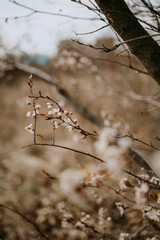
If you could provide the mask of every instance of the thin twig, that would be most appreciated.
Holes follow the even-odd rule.
[[[11,0],[7,0],[10,2],[24,8],[29,10],[32,11],[32,15],[35,14],[39,13],[40,14],[48,15],[57,16],[68,18],[76,20],[87,20],[91,21],[96,20],[101,20],[97,18],[90,18],[80,17],[72,16],[65,14],[55,13],[47,11],[38,10],[33,8],[17,2],[18,1]],[[20,17],[13,17],[17,19]],[[4,19],[6,19],[5,17]],[[7,19],[9,19],[8,17]]]
[[[146,74],[144,75],[149,75],[149,73],[140,69],[137,68],[130,64],[128,64],[115,60],[108,58],[100,58],[92,57],[88,54],[85,52],[83,52],[73,47],[70,49],[74,49],[75,50],[80,54],[88,58],[93,61],[98,61],[109,62],[120,65],[123,67],[125,67],[135,71],[139,73]]]
[[[104,45],[101,46],[103,47],[96,47],[92,45],[83,43],[79,41],[76,41],[72,39],[72,41],[76,42],[80,45],[89,47],[93,49],[100,50],[104,52],[110,52],[115,50],[121,46],[128,43],[139,40],[143,39],[148,38],[159,36],[160,36],[159,32],[158,34],[146,35],[138,37],[131,39],[121,42],[120,43],[115,45],[111,48],[109,48]]]
[[[23,215],[23,214],[18,211],[11,208],[2,204],[0,204],[0,208],[1,207],[11,211],[20,216],[27,222],[31,224],[36,230],[40,235],[42,238],[43,236],[43,239],[49,240],[49,239],[40,229],[37,225],[37,224],[27,217]]]
[[[109,26],[109,24],[104,26],[103,26],[93,31],[92,31],[85,33],[76,33],[75,31],[76,36],[83,35],[87,35],[92,34],[101,30]]]
[[[26,146],[22,147],[23,148],[27,148],[33,146],[47,146],[59,148],[67,150],[78,153],[84,155],[88,156],[89,157],[93,158],[101,162],[105,163],[105,161],[100,158],[97,157],[89,153],[88,153],[78,150],[68,147],[60,145],[55,144],[43,143],[37,143],[35,144],[30,144]]]
[[[152,188],[154,188],[158,190],[160,190],[160,186],[159,185],[149,181],[149,180],[144,179],[141,177],[133,173],[123,169],[121,170],[126,173],[131,176],[132,176],[137,179],[146,183],[147,183],[147,184],[152,186]]]
[[[143,223],[141,227],[140,225],[140,227],[136,232],[131,235],[131,239],[137,239],[137,238],[142,231],[146,229],[148,225],[146,224],[143,225]]]
[[[142,143],[142,144],[152,148],[156,150],[160,150],[160,148],[153,145],[151,141],[149,142],[151,143],[147,143],[144,141],[134,137],[132,134],[128,134],[130,135],[117,136],[114,138],[129,138],[133,140],[134,141]]]
[[[124,199],[130,202],[135,203],[136,203],[134,200],[130,199],[122,194],[119,189],[117,190],[112,187],[107,185],[109,189],[110,189],[116,193],[116,194],[120,196]]]
[[[57,178],[52,176],[47,172],[44,170],[41,171],[47,176],[47,178],[54,180],[57,180]]]

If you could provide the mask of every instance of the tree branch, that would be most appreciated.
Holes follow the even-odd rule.
[[[18,211],[11,208],[2,204],[0,204],[0,207],[4,208],[10,211],[11,211],[16,214],[23,218],[24,220],[32,225],[40,235],[43,239],[48,240],[50,239],[46,236],[44,234],[37,225],[37,224],[27,217],[23,215],[23,214]]]
[[[13,0],[7,0],[10,2],[16,5],[29,10],[31,11],[31,13],[25,16],[15,17],[8,18],[10,17],[2,18],[7,20],[10,19],[17,19],[31,16],[31,15],[39,13],[40,14],[50,15],[54,16],[58,16],[68,18],[75,20],[87,20],[91,21],[96,20],[100,20],[97,18],[88,18],[82,17],[72,16],[65,14],[55,13],[47,11],[43,11],[35,9],[31,7],[25,5]]]
[[[134,15],[130,10],[124,0],[118,0],[120,1],[114,0],[95,0],[98,5],[103,13],[107,16],[108,12],[109,13],[109,17],[113,20],[112,21],[111,25],[113,28],[126,43],[128,46],[132,54],[134,54],[141,62],[145,67],[150,75],[151,76],[152,76],[157,83],[160,84],[160,69],[159,65],[160,53],[160,48],[158,44],[147,32],[141,25],[138,21]],[[149,36],[145,38],[140,38],[144,36]],[[136,39],[132,42],[131,39]]]
[[[91,154],[78,150],[68,147],[60,145],[55,144],[41,143],[36,143],[32,144],[22,147],[25,148],[33,146],[47,146],[54,147],[67,150],[78,153],[84,155],[88,156],[89,157],[93,158],[101,162],[105,162],[104,163],[106,162],[100,158],[97,157]]]

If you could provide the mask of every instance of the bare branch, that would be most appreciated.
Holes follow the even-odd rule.
[[[89,47],[94,49],[103,51],[104,52],[111,52],[115,50],[121,46],[125,44],[133,42],[139,40],[152,37],[160,36],[160,34],[158,33],[156,34],[150,35],[146,35],[138,37],[131,39],[121,42],[120,43],[115,45],[111,48],[109,48],[104,45],[101,46],[103,47],[96,47],[92,45],[88,44],[85,44],[79,41],[76,41],[72,39],[72,41],[76,42],[80,45]],[[130,50],[132,50],[131,47]]]
[[[33,146],[45,146],[54,147],[67,150],[78,153],[84,155],[88,156],[89,157],[93,158],[101,162],[105,162],[104,163],[106,162],[100,158],[97,157],[89,153],[88,153],[78,150],[68,147],[60,145],[55,144],[43,143],[38,143],[34,144],[30,144],[26,146],[22,147],[25,148],[27,148]]]
[[[132,91],[126,90],[121,89],[117,87],[117,91],[120,93],[125,95],[138,101],[140,101],[144,102],[148,104],[150,104],[157,107],[156,108],[156,109],[160,108],[160,102],[159,102],[155,100],[150,96],[143,96],[136,93]]]
[[[132,134],[128,134],[130,135],[116,136],[116,138],[129,138],[133,140],[134,141],[139,142],[145,145],[146,146],[150,147],[156,150],[160,150],[160,148],[153,145],[152,142],[148,143],[147,143],[144,141],[134,137]]]
[[[101,30],[109,26],[110,25],[106,25],[104,26],[103,26],[93,31],[85,33],[76,33],[75,31],[76,36],[83,35],[87,35],[92,34]]]
[[[153,35],[151,36],[143,27],[131,11],[124,0],[114,1],[116,0],[108,0],[104,1],[100,0],[95,0],[100,8],[103,12],[105,16],[108,12],[110,13],[110,17],[113,21],[111,25],[113,28],[119,35],[128,46],[131,51],[131,53],[135,55],[141,62],[144,65],[148,72],[154,79],[159,85],[160,81],[160,69],[158,64],[160,55],[160,48],[157,42],[153,39]],[[118,11],[122,13],[120,14],[115,12]]]
[[[10,18],[8,17],[2,19],[17,19],[31,16],[31,15],[39,13],[38,14],[50,15],[54,16],[58,16],[72,19],[77,20],[89,20],[87,21],[101,20],[97,18],[91,18],[79,17],[67,15],[66,14],[54,13],[47,11],[38,10],[33,8],[17,2],[17,1],[12,0],[8,0],[8,1],[21,7],[29,10],[32,11],[30,14],[26,15],[27,16],[13,17]]]
[[[49,239],[40,229],[37,225],[37,224],[27,217],[23,215],[23,214],[18,211],[11,208],[2,204],[0,204],[0,207],[4,208],[10,211],[11,211],[16,214],[23,218],[26,222],[30,223],[40,235],[43,239],[49,240]]]
[[[159,184],[154,184],[156,183],[151,182],[148,180],[144,179],[141,177],[133,173],[123,169],[123,172],[127,173],[128,175],[132,176],[137,179],[148,184],[148,185],[152,186],[152,188],[159,190],[160,190],[160,188]]]
[[[128,68],[137,72],[140,73],[147,75],[149,75],[149,73],[140,69],[139,69],[135,67],[131,64],[127,64],[119,61],[108,58],[103,58],[105,57],[101,58],[91,57],[90,55],[86,53],[76,49],[77,52],[84,56],[85,56],[93,61],[98,61],[102,62],[100,61],[105,62],[109,62],[120,65],[120,66]],[[75,49],[73,46],[72,49]],[[87,44],[86,46],[88,46]]]

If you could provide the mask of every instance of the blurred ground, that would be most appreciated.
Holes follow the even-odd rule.
[[[42,170],[48,171],[52,176],[58,176],[66,169],[84,170],[92,165],[97,166],[98,163],[93,159],[74,153],[54,148],[44,147],[32,147],[24,149],[22,147],[33,142],[32,136],[28,132],[24,130],[25,126],[31,124],[31,119],[26,118],[26,113],[30,108],[27,104],[29,91],[26,82],[28,79],[28,74],[15,70],[6,73],[4,77],[0,79],[0,110],[1,114],[0,121],[0,199],[0,203],[11,207],[21,212],[25,215],[35,220],[47,234],[55,239],[99,239],[99,235],[95,238],[95,234],[90,228],[88,235],[85,232],[71,226],[63,227],[66,222],[62,223],[61,215],[65,207],[71,209],[78,214],[77,204],[68,197],[60,190],[59,183],[46,178]],[[159,119],[160,115],[158,110],[145,113],[140,113],[154,107],[146,103],[135,100],[127,96],[121,89],[128,91],[132,91],[143,96],[152,96],[160,90],[151,78],[124,67],[111,63],[91,60],[82,55],[101,57],[105,55],[69,42],[63,42],[60,47],[59,53],[56,59],[52,59],[43,69],[60,80],[61,86],[69,92],[81,105],[86,107],[92,114],[98,117],[102,120],[109,119],[113,124],[120,123],[120,135],[126,134],[128,129],[133,135],[145,141],[151,140],[155,143],[153,136],[160,136],[159,123]],[[35,239],[36,234],[32,227],[15,214],[0,207],[0,239],[7,239],[11,240],[18,239]],[[92,123],[80,115],[74,107],[67,103],[66,99],[59,94],[55,88],[35,78],[34,87],[36,94],[40,89],[43,94],[47,94],[57,101],[66,109],[73,112],[78,121],[83,128],[89,131],[95,131],[100,132],[101,128]],[[88,152],[97,155],[94,147],[94,143],[97,138],[89,137],[83,141],[79,135],[74,132],[71,133],[63,128],[56,130],[55,137],[56,143]],[[52,127],[50,123],[40,120],[38,127],[38,133],[45,136],[45,141],[52,141]],[[149,162],[150,160],[151,149],[147,149],[142,145],[135,143],[134,148],[142,153]],[[92,199],[97,193],[100,198],[102,189],[96,190],[89,190],[89,194],[85,192],[83,193],[87,198],[87,202],[92,202]],[[122,230],[128,220],[124,217],[119,227],[119,217],[115,216],[115,222],[116,226],[115,234]],[[108,192],[104,196],[104,206],[110,206],[113,204],[108,200]],[[93,206],[91,214],[95,214],[98,209],[98,204]],[[104,43],[111,44],[111,40],[99,40],[98,44]],[[108,223],[107,227],[112,233],[112,224]],[[112,53],[105,57],[112,58],[114,54]],[[124,60],[124,57],[120,56],[118,60]],[[134,60],[137,67],[141,68],[138,63]],[[72,229],[68,233],[65,228]],[[79,208],[83,210],[83,203]],[[69,222],[72,224],[72,217]]]

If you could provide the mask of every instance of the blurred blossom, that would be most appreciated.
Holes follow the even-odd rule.
[[[125,177],[121,179],[120,182],[120,189],[122,190],[126,190],[127,188],[127,184],[126,183],[128,180],[129,179]]]
[[[117,174],[120,173],[124,163],[123,160],[123,158],[121,156],[123,152],[119,147],[115,146],[109,146],[106,150],[104,155],[104,159],[106,162],[106,166],[109,172],[113,174]]]
[[[156,222],[160,222],[160,210],[151,209],[151,210],[145,212],[145,216],[150,220],[152,220]]]
[[[118,144],[122,150],[123,149],[125,152],[130,146],[131,148],[132,143],[131,139],[127,138],[121,138],[119,139],[118,140]]]
[[[157,185],[160,185],[160,178],[154,177],[153,176],[150,180],[150,182],[151,182]]]
[[[150,161],[152,168],[159,177],[160,175],[160,163],[159,165],[160,157],[160,152],[159,151],[155,151],[152,155]]]
[[[140,187],[135,187],[135,199],[138,204],[145,204],[147,202],[148,198],[149,188],[148,184],[144,183],[142,183]]]
[[[80,206],[85,209],[89,209],[89,207],[84,198],[83,198],[78,190],[80,187],[83,180],[83,176],[82,172],[75,169],[66,169],[59,175],[60,187],[63,193],[73,202],[77,205]]]
[[[116,202],[115,204],[120,213],[121,216],[123,216],[125,212],[124,211],[124,206],[122,202]]]
[[[67,169],[63,171],[60,175],[60,186],[64,192],[68,193],[72,193],[76,191],[76,189],[81,183],[83,179],[83,177],[80,171],[78,171],[74,169]]]
[[[128,233],[121,233],[119,239],[120,240],[130,240],[131,239]]]
[[[104,208],[103,207],[99,209],[98,214],[99,221],[99,225],[103,225],[105,221],[104,216]]]
[[[107,148],[110,142],[115,141],[115,140],[116,139],[112,138],[116,136],[116,130],[111,128],[104,128],[99,134],[99,139],[96,141],[94,145],[97,153],[101,154],[105,153],[105,151]]]

